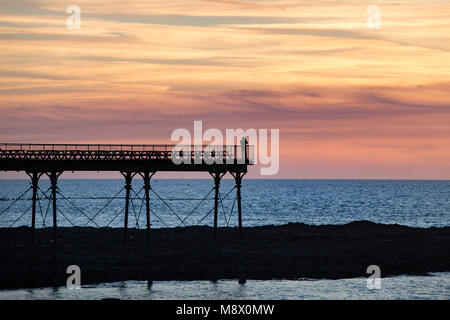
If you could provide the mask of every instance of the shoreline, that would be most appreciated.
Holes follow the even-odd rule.
[[[217,246],[213,245],[213,227],[204,226],[152,229],[150,243],[147,239],[146,230],[129,229],[128,240],[123,242],[123,228],[58,227],[56,245],[52,239],[52,228],[36,229],[36,239],[34,247],[30,245],[31,228],[27,227],[9,228],[0,228],[0,289],[11,289],[56,286],[65,286],[68,275],[65,269],[70,265],[81,266],[81,285],[132,280],[196,280],[239,279],[244,269],[246,279],[256,280],[289,279],[339,279],[361,277],[368,277],[366,270],[369,265],[380,265],[382,277],[406,274],[413,275],[425,275],[430,272],[450,272],[450,227],[416,228],[398,225],[387,225],[364,221],[357,221],[342,225],[306,225],[299,222],[278,226],[245,227],[243,233],[242,258],[240,254],[237,228],[219,228]]]

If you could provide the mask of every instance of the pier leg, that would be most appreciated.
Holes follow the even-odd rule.
[[[131,186],[132,178],[133,177],[130,171],[125,173],[121,173],[124,175],[126,184],[125,188],[126,190],[126,201],[125,208],[124,227],[124,241],[128,240],[127,239],[128,219],[129,212],[129,208],[130,192],[132,188]]]
[[[237,201],[238,211],[238,221],[239,243],[239,261],[240,259],[239,282],[240,284],[244,284],[246,281],[244,262],[244,260],[242,250],[242,240],[243,236],[242,223],[242,218],[241,195],[241,187],[242,179],[245,174],[246,173],[236,172],[236,173],[232,175],[234,176],[236,184]]]
[[[150,240],[150,230],[151,226],[150,215],[150,196],[149,194],[151,189],[150,182],[151,179],[155,172],[149,173],[151,172],[144,172],[143,178],[144,182],[145,195],[146,209],[146,221],[147,235],[147,239]]]
[[[37,193],[38,185],[38,181],[41,175],[36,172],[29,173],[27,172],[31,179],[33,192],[32,199],[32,211],[31,232],[31,242],[32,246],[34,244],[35,236],[35,227],[36,211]]]
[[[214,180],[215,186],[215,190],[214,217],[214,242],[218,241],[217,240],[217,236],[218,218],[218,213],[219,197],[219,193],[220,181],[224,174],[219,173],[217,172],[213,172],[215,173],[210,173]]]
[[[57,286],[59,277],[58,274],[58,261],[57,238],[57,196],[56,198],[57,190],[57,181],[58,177],[63,173],[61,172],[52,171],[52,172],[46,174],[49,176],[51,185],[51,194],[53,205],[53,241],[54,239],[53,248],[53,275],[54,286]]]
[[[52,193],[53,213],[53,237],[55,242],[56,242],[57,222],[57,196],[56,198],[57,190],[57,180],[60,174],[60,173],[55,172],[51,172],[49,176],[50,178]]]
[[[144,172],[143,178],[144,182],[145,196],[146,207],[147,239],[147,243],[148,247],[146,251],[147,256],[146,257],[146,266],[147,280],[147,284],[148,288],[151,288],[153,280],[153,276],[151,260],[151,248],[150,237],[151,235],[150,230],[151,226],[150,215],[150,191],[151,187],[150,185],[150,181],[155,172],[149,173],[151,172]]]
[[[214,225],[213,229],[214,235],[214,245],[213,268],[213,272],[212,279],[210,279],[214,282],[217,281],[218,277],[217,266],[217,260],[218,252],[217,239],[218,217],[219,194],[220,181],[221,179],[225,174],[225,173],[214,172],[210,172],[210,173],[214,180],[215,186],[215,195],[214,218]]]
[[[238,219],[239,239],[240,244],[242,241],[242,216],[241,197],[241,187],[242,177],[241,173],[236,173],[235,177],[236,187],[237,199],[238,215]]]

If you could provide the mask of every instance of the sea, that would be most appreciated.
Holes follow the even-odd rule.
[[[296,222],[312,225],[340,225],[355,221],[365,220],[386,224],[397,224],[415,227],[437,227],[450,226],[450,181],[408,180],[278,180],[244,179],[242,187],[242,213],[244,226],[280,225]],[[426,276],[407,275],[383,278],[381,289],[369,289],[366,284],[367,278],[331,280],[310,279],[249,281],[243,286],[232,280],[221,280],[215,283],[207,281],[172,281],[156,282],[148,289],[145,282],[131,281],[82,286],[81,290],[70,290],[65,287],[12,290],[0,290],[0,299],[94,299],[111,298],[134,299],[450,299],[450,273],[434,273]],[[59,179],[58,184],[57,203],[58,209],[58,226],[123,227],[125,192],[123,179]],[[214,191],[213,179],[152,179],[150,196],[151,218],[151,228],[157,228],[213,224]],[[31,198],[30,181],[21,179],[13,180],[1,179],[0,184],[0,227],[17,227],[31,224]],[[218,226],[237,226],[237,202],[233,179],[221,179]],[[133,181],[129,209],[129,227],[134,228],[145,228],[146,224],[143,180],[137,177]],[[36,227],[50,227],[52,223],[52,212],[50,184],[48,179],[40,179],[36,223]]]

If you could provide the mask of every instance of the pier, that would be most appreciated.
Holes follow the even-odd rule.
[[[144,183],[145,205],[147,238],[150,239],[151,227],[151,213],[150,192],[152,191],[151,180],[157,172],[209,172],[214,182],[214,207],[213,238],[217,241],[219,201],[219,191],[221,179],[228,173],[234,178],[235,184],[238,218],[239,241],[242,241],[242,198],[241,191],[243,178],[247,172],[247,166],[253,164],[253,147],[248,145],[244,138],[239,145],[227,145],[223,146],[201,145],[184,146],[174,145],[122,145],[100,144],[22,144],[0,143],[0,171],[23,171],[30,177],[32,194],[31,205],[31,244],[35,242],[36,217],[39,183],[40,178],[45,175],[50,179],[50,190],[49,199],[52,205],[52,218],[53,236],[55,243],[57,238],[58,212],[62,213],[57,206],[58,192],[58,178],[66,171],[118,171],[124,176],[125,204],[123,221],[124,241],[127,241],[130,199],[132,188],[132,180],[138,177],[142,178]],[[9,207],[0,214],[5,213]],[[174,161],[174,156],[179,162]],[[87,217],[92,221],[93,217]]]
[[[247,166],[252,164],[252,146],[246,145],[218,146],[195,146],[155,145],[120,145],[90,144],[12,144],[2,143],[0,147],[0,171],[23,171],[29,175],[33,192],[31,224],[33,230],[35,226],[36,202],[39,180],[44,174],[49,177],[51,184],[51,192],[53,212],[53,226],[55,233],[57,226],[57,180],[64,171],[116,171],[122,174],[125,181],[126,199],[124,223],[125,234],[128,228],[128,208],[132,179],[139,175],[144,180],[147,222],[150,218],[150,201],[151,179],[158,171],[175,172],[187,171],[192,172],[207,172],[213,177],[215,189],[214,228],[217,229],[217,214],[219,203],[219,195],[220,181],[225,174],[230,173],[234,178],[236,186],[239,228],[242,228],[241,195],[241,182],[247,171]],[[176,165],[172,159],[175,153],[185,161]],[[186,149],[191,150],[186,155]],[[148,222],[147,229],[151,230]]]

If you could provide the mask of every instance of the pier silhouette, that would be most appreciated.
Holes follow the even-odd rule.
[[[247,145],[245,138],[240,145],[193,145],[189,146],[171,145],[131,145],[93,144],[22,144],[0,143],[0,171],[23,171],[31,178],[31,187],[27,190],[32,190],[31,221],[31,244],[35,241],[36,218],[39,184],[39,179],[46,174],[50,180],[50,193],[49,200],[52,204],[53,236],[55,243],[57,238],[58,212],[62,213],[57,206],[57,199],[60,194],[58,188],[58,179],[64,171],[118,171],[123,175],[125,182],[125,207],[123,227],[124,235],[124,241],[127,241],[130,199],[132,188],[132,180],[139,175],[144,183],[147,238],[150,242],[151,222],[151,210],[150,205],[151,179],[158,171],[173,172],[208,172],[214,180],[214,243],[217,238],[220,180],[229,172],[235,180],[236,197],[238,216],[239,241],[242,242],[242,214],[241,197],[242,180],[247,171],[247,166],[253,164],[253,146]],[[172,212],[177,214],[167,205]],[[91,222],[94,219],[88,217]],[[4,213],[10,206],[0,214]]]

